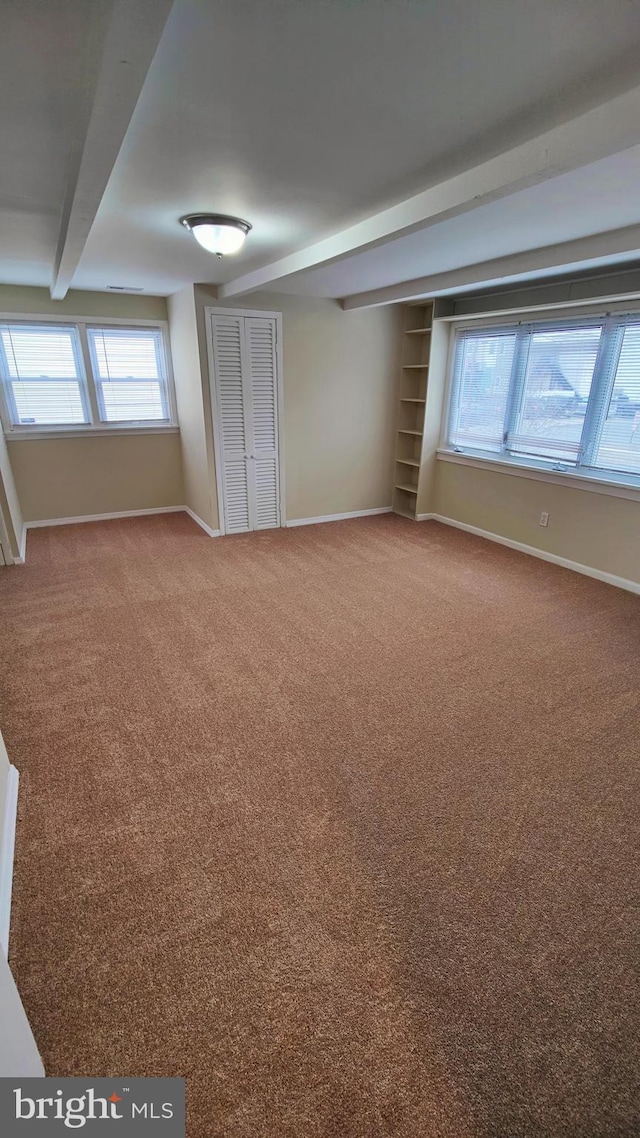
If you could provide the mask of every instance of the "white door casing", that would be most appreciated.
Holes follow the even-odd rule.
[[[276,527],[284,524],[282,432],[280,426],[282,407],[282,374],[279,336],[281,319],[279,314],[219,309],[208,309],[208,330],[210,371],[217,482],[221,532],[229,534]]]
[[[9,938],[16,816],[17,812],[18,772],[9,760],[3,739],[0,732],[0,1077],[40,1077],[45,1074],[34,1038],[7,962]]]
[[[0,949],[0,1077],[7,1078],[43,1077],[45,1073],[35,1040],[10,969],[2,949]]]
[[[0,502],[0,566],[11,565],[15,562],[11,549],[8,532],[8,528],[3,513],[2,505]]]

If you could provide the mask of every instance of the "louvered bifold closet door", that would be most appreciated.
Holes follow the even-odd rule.
[[[252,528],[249,501],[247,420],[246,422],[244,322],[242,318],[214,316],[212,320],[212,341],[216,382],[218,431],[222,456],[222,476],[225,529],[227,533],[246,532]]]
[[[250,404],[249,428],[252,436],[251,454],[252,459],[249,465],[250,511],[253,517],[253,529],[273,528],[280,525],[279,480],[276,339],[276,321],[271,318],[258,318],[246,317],[245,322],[245,356],[248,374],[248,385]]]

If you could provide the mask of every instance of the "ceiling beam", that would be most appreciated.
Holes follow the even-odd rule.
[[[569,268],[573,265],[618,255],[640,256],[640,224],[622,228],[462,267],[386,287],[351,295],[342,299],[341,304],[345,310],[373,307],[393,303],[407,302],[448,292],[473,285],[483,286],[554,268]]]
[[[174,0],[114,0],[106,36],[91,110],[79,160],[75,163],[64,205],[50,292],[52,299],[62,299],[68,291],[113,169]]]
[[[640,87],[637,87],[483,163],[469,169],[325,239],[220,286],[220,296],[228,297],[261,288],[281,278],[344,259],[354,253],[379,246],[399,236],[415,232],[521,190],[627,149],[640,142]]]

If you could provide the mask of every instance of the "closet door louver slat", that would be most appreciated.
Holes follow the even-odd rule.
[[[228,533],[246,532],[250,529],[249,490],[246,455],[247,449],[247,437],[244,401],[243,367],[244,359],[244,330],[241,318],[215,316],[212,321],[213,352],[216,379],[218,427],[222,453],[222,464],[225,528]]]
[[[280,524],[279,512],[277,412],[277,377],[275,323],[271,318],[245,318],[246,354],[248,367],[253,441],[251,452],[254,456],[251,489],[254,499],[255,529],[275,528]]]
[[[273,528],[279,525],[278,511],[278,478],[277,463],[275,458],[255,459],[256,525],[256,529]]]

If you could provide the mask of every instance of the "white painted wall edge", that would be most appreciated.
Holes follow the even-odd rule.
[[[598,580],[618,588],[640,595],[640,583],[571,560],[526,544],[507,538],[503,536],[457,520],[434,513],[417,515],[416,521],[434,520],[439,522],[500,544],[515,550]]]
[[[328,522],[332,522],[360,517],[377,515],[392,512],[392,506],[383,507],[337,514],[300,519],[291,519],[286,522],[286,528],[309,525]]]
[[[10,969],[2,951],[0,952],[0,1078],[22,1079],[30,1077],[41,1078],[45,1075],[44,1067],[29,1023]]]
[[[23,522],[20,540],[19,554],[13,558],[13,565],[24,565],[26,558],[27,525],[27,524]]]
[[[11,764],[8,773],[4,814],[2,821],[2,841],[0,847],[0,949],[8,956],[13,870],[18,797],[19,771]]]
[[[192,519],[198,525],[211,537],[215,538],[221,536],[221,530],[219,529],[215,530],[210,527],[193,511],[188,506],[182,507],[182,508]]]

